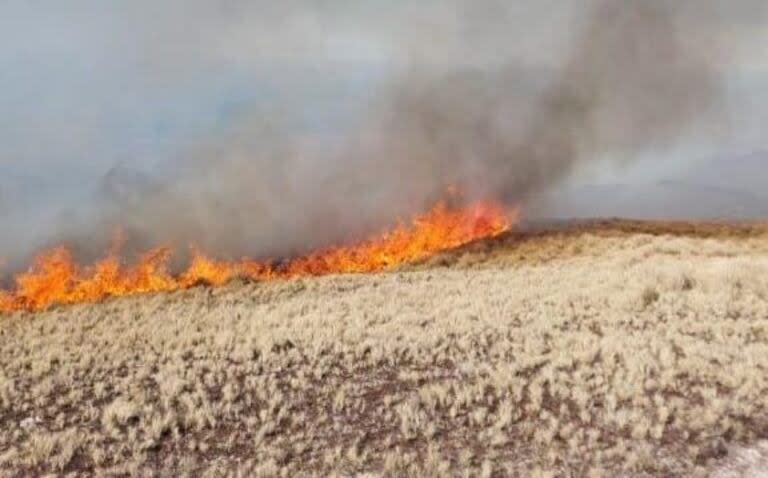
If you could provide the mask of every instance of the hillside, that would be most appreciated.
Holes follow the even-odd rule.
[[[742,476],[768,466],[768,226],[596,221],[586,223],[536,226],[389,273],[339,276],[269,283],[234,282],[228,286],[114,300],[102,304],[62,307],[39,314],[21,313],[0,318],[0,475],[29,476],[49,473],[120,476],[349,476],[367,472],[371,476],[617,476]]]
[[[727,218],[731,220],[754,220],[768,217],[768,199],[764,185],[768,182],[768,152],[756,152],[746,156],[725,156],[693,162],[686,168],[670,168],[645,179],[633,178],[631,173],[625,175],[628,182],[615,182],[577,183],[561,186],[531,198],[526,211],[529,215],[544,217],[579,218],[588,217],[631,217],[639,219],[709,220]]]

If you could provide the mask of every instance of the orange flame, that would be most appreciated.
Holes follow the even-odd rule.
[[[390,269],[395,266],[420,260],[441,251],[449,250],[479,239],[497,236],[510,228],[517,216],[516,212],[508,214],[502,206],[491,202],[479,202],[466,207],[453,208],[440,201],[432,210],[414,219],[411,225],[399,225],[391,231],[354,245],[329,248],[277,265],[270,262],[245,259],[238,261],[216,261],[193,247],[191,261],[184,272],[175,277],[167,270],[172,251],[168,248],[159,248],[149,251],[132,266],[126,267],[122,265],[117,247],[103,259],[90,267],[78,267],[68,249],[58,248],[39,255],[30,270],[15,276],[15,288],[11,290],[0,290],[0,312],[43,310],[55,304],[94,303],[111,297],[171,291],[189,288],[199,284],[222,285],[237,277],[255,280],[270,280],[343,273],[367,273]]]

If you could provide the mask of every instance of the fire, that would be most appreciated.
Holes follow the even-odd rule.
[[[193,248],[189,265],[181,274],[174,275],[169,272],[168,264],[173,250],[164,246],[145,253],[134,265],[126,266],[121,262],[118,246],[114,248],[105,258],[90,266],[78,266],[67,248],[57,248],[40,255],[29,270],[16,276],[14,289],[0,291],[0,312],[43,310],[55,304],[70,304],[99,302],[107,298],[148,293],[166,292],[189,288],[199,284],[222,285],[237,277],[262,281],[347,273],[367,273],[387,270],[401,264],[417,261],[439,252],[455,248],[479,239],[497,236],[510,229],[516,218],[516,212],[508,213],[501,205],[491,202],[479,202],[463,207],[451,207],[442,201],[428,212],[415,218],[411,224],[400,224],[392,230],[360,243],[325,249],[278,264],[248,259],[237,261],[218,261]]]

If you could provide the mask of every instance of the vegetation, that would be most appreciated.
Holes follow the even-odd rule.
[[[564,476],[741,476],[768,466],[768,241],[763,230],[649,229],[598,225],[494,240],[396,272],[268,283],[245,283],[109,301],[98,305],[63,307],[38,314],[20,313],[0,318],[0,473],[4,476],[59,475],[214,476]]]

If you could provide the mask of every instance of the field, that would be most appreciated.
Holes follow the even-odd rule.
[[[604,221],[544,228],[475,244],[390,273],[328,277],[269,283],[236,282],[221,288],[200,288],[169,294],[111,300],[103,304],[62,307],[38,314],[22,313],[0,317],[0,475],[215,476],[757,476],[768,467],[768,226]]]

